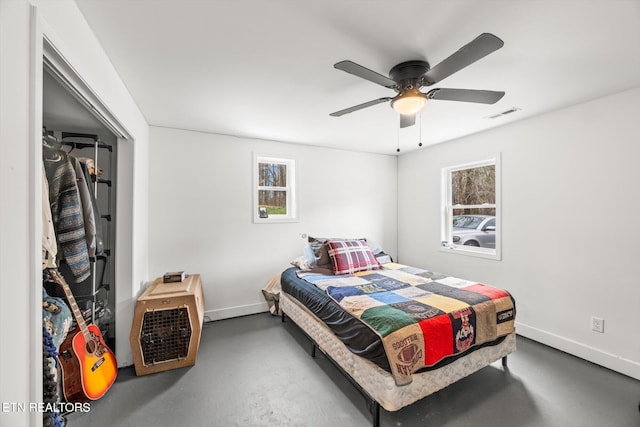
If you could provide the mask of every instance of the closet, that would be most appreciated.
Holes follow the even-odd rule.
[[[105,340],[111,349],[115,351],[115,256],[116,198],[117,138],[83,106],[52,76],[46,70],[43,74],[43,130],[55,139],[63,150],[71,157],[79,159],[90,159],[90,182],[86,183],[93,188],[99,216],[96,220],[96,226],[100,231],[101,239],[95,252],[90,255],[90,278],[77,283],[73,280],[64,261],[58,266],[66,279],[86,320],[99,326]],[[60,290],[50,289],[57,296],[65,296]]]
[[[82,222],[91,217],[91,234],[85,227],[86,255],[89,259],[87,276],[84,260],[82,269],[83,273],[79,276],[74,257],[60,245],[60,236],[65,232],[62,220],[53,221],[57,243],[56,270],[68,285],[79,312],[86,324],[97,326],[106,345],[115,353],[115,290],[115,254],[117,186],[117,136],[73,95],[73,91],[54,71],[45,67],[43,74],[43,178],[48,182],[43,181],[43,203],[53,184],[52,193],[63,186],[58,182],[60,169],[56,163],[68,162],[74,170],[78,191],[81,200]],[[62,286],[53,280],[43,260],[43,386],[45,403],[64,402],[62,386],[62,373],[55,361],[65,354],[58,354],[62,337],[55,335],[61,330],[73,329],[77,317]],[[45,413],[45,424],[54,425],[57,414]],[[43,227],[43,241],[47,238],[46,227]],[[70,307],[57,307],[61,301]],[[59,209],[53,218],[61,218]],[[82,186],[86,195],[80,195]],[[66,182],[73,181],[65,177]]]

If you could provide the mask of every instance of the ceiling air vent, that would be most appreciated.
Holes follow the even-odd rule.
[[[513,113],[521,110],[520,108],[514,107],[500,113],[487,117],[490,119],[494,119]]]

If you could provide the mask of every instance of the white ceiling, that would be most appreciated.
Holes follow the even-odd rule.
[[[150,125],[371,152],[395,154],[398,143],[403,153],[417,148],[419,139],[426,145],[438,143],[588,100],[640,86],[640,0],[411,0],[316,0],[77,0],[79,7]],[[385,75],[394,64],[411,59],[426,59],[434,66],[483,32],[490,32],[504,40],[504,47],[432,87],[502,90],[507,94],[494,105],[431,100],[414,127],[399,130],[399,116],[385,103],[339,117],[329,117],[329,113],[380,97],[393,96],[396,92],[333,68],[333,64],[346,58]],[[493,120],[488,117],[514,107],[522,110]]]

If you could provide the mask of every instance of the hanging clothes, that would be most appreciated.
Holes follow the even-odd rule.
[[[49,187],[43,162],[42,167],[42,250],[42,269],[49,268],[56,268],[57,244],[49,199]]]
[[[86,181],[80,162],[72,156],[69,157],[74,168],[80,200],[84,222],[85,238],[89,257],[93,259],[96,255],[96,222],[91,195],[89,191],[90,183]]]
[[[96,168],[94,159],[87,157],[78,157],[77,159],[87,167],[90,175],[93,175],[97,177],[103,174],[101,173],[103,172],[101,168]]]
[[[84,181],[86,182],[94,218],[95,218],[95,225],[94,229],[95,233],[96,255],[100,255],[104,253],[104,242],[101,217],[98,207],[94,187],[92,184],[91,174],[87,164],[83,160],[83,158],[76,158],[80,164],[82,172],[84,176]],[[92,159],[90,159],[93,164]]]
[[[58,363],[58,353],[62,343],[71,329],[73,321],[72,314],[66,303],[60,298],[49,296],[43,287],[42,296],[42,310],[43,358],[43,400],[45,404],[59,404],[62,395],[60,366]],[[43,416],[43,426],[56,425],[55,420],[61,416],[57,411],[44,411]]]
[[[66,152],[51,146],[44,145],[43,150],[43,155],[46,174],[49,186],[49,199],[54,227],[56,231],[57,240],[63,257],[70,268],[75,280],[79,282],[87,279],[90,275],[90,264],[85,235],[83,213],[74,168]]]

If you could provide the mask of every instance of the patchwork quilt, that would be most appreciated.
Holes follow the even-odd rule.
[[[507,291],[490,286],[396,263],[385,263],[382,269],[358,272],[353,274],[330,276],[299,271],[298,276],[323,290],[346,311],[360,320],[380,336],[391,367],[393,377],[398,386],[411,383],[413,373],[424,367],[430,367],[448,357],[460,354],[476,346],[493,341],[514,331],[515,302]]]

